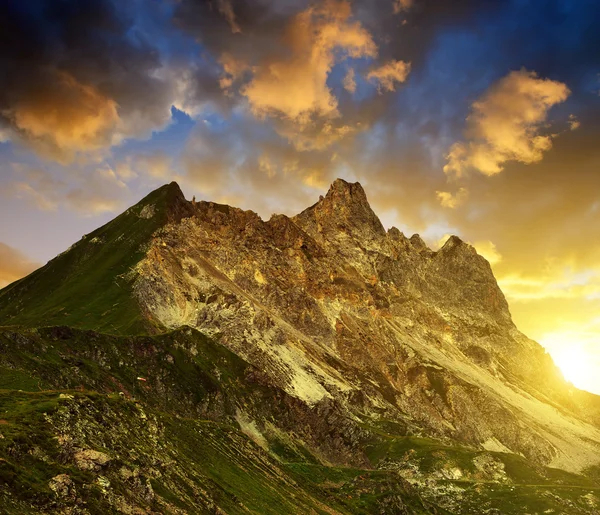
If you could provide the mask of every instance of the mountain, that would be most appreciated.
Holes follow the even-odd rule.
[[[171,183],[156,190],[140,202],[106,225],[83,237],[70,248],[27,277],[12,284],[0,291],[0,319],[6,323],[16,323],[34,327],[43,324],[62,324],[118,333],[143,333],[153,330],[141,315],[131,292],[127,274],[144,256],[155,232],[169,223],[176,223],[193,212],[176,183]]]
[[[407,238],[396,227],[386,231],[370,206],[362,186],[338,179],[318,202],[294,217],[274,215],[266,222],[255,213],[211,202],[187,201],[176,183],[163,186],[38,270],[0,291],[0,401],[5,415],[0,428],[0,495],[7,513],[39,512],[91,513],[597,513],[600,506],[600,398],[578,390],[565,381],[542,347],[518,331],[488,262],[455,235],[434,253],[417,234]]]

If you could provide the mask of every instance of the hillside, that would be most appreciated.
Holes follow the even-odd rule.
[[[596,513],[600,504],[600,400],[567,384],[543,348],[518,331],[488,262],[469,245],[453,236],[435,253],[417,235],[407,238],[396,228],[386,231],[370,206],[362,186],[337,180],[318,202],[293,218],[276,214],[267,222],[252,212],[210,202],[187,202],[176,183],[161,187],[108,224],[90,234],[36,272],[0,291],[0,396],[5,414],[0,424],[0,489],[6,512],[135,513],[552,513]]]
[[[67,250],[27,277],[8,286],[0,291],[0,319],[5,324],[18,324],[31,327],[43,325],[63,325],[101,330],[110,333],[128,334],[142,333],[154,330],[139,313],[138,306],[131,294],[131,284],[126,275],[144,256],[154,233],[169,222],[176,222],[189,213],[190,209],[178,185],[171,183],[156,190],[112,221],[82,238]]]

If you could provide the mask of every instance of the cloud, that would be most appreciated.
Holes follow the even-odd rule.
[[[335,65],[348,59],[373,58],[377,56],[378,50],[372,36],[353,15],[351,5],[348,1],[328,0],[310,6],[282,21],[284,28],[282,33],[271,33],[270,51],[257,51],[256,55],[240,57],[243,53],[238,49],[234,61],[238,64],[235,71],[226,71],[223,83],[228,88],[241,73],[235,73],[240,69],[251,70],[248,80],[240,85],[239,92],[247,102],[251,112],[257,119],[272,123],[276,131],[287,140],[299,151],[322,150],[365,129],[368,125],[361,115],[345,116],[339,100],[328,82]],[[344,83],[350,89],[357,87],[352,82],[354,72],[349,72]]]
[[[570,130],[574,130],[578,129],[581,125],[580,121],[577,118],[574,114],[570,114],[572,115],[569,115],[568,123]]]
[[[1,288],[27,275],[36,269],[41,265],[32,261],[19,251],[1,242],[0,243],[0,288]]]
[[[566,267],[561,267],[556,264],[537,274],[529,274],[511,273],[500,277],[498,281],[508,298],[520,301],[533,301],[543,299],[554,299],[587,298],[591,300],[600,297],[600,270],[589,269],[581,271],[576,271]]]
[[[502,255],[498,251],[495,244],[488,240],[483,241],[477,241],[472,243],[472,245],[480,255],[484,257],[491,265],[495,265],[502,261]]]
[[[119,119],[116,102],[100,93],[94,86],[80,83],[69,74],[61,72],[52,72],[45,83],[31,88],[27,97],[19,99],[14,105],[4,110],[3,115],[10,123],[19,139],[27,141],[40,152],[50,155],[60,162],[72,162],[75,153],[96,150],[110,145],[113,131],[118,127]]]
[[[110,0],[63,0],[59,2],[27,2],[27,6],[16,0],[0,2],[0,33],[2,37],[0,48],[0,130],[2,137],[27,146],[42,156],[64,164],[122,143],[128,138],[143,139],[151,136],[153,131],[164,129],[171,121],[171,105],[177,105],[194,112],[198,105],[224,98],[218,84],[219,65],[209,66],[196,56],[191,57],[183,51],[167,51],[169,37],[173,36],[167,20],[162,22],[160,37],[155,37],[158,29],[150,23],[143,24],[140,17],[158,24],[157,17],[165,11],[156,2],[114,2]],[[185,50],[185,44],[180,36],[176,43]]]
[[[454,194],[450,192],[442,191],[436,191],[437,197],[442,207],[453,209],[460,206],[465,202],[468,197],[468,190],[462,186],[458,191]]]
[[[115,212],[124,206],[128,189],[126,184],[114,170],[106,166],[100,167],[84,174],[77,173],[72,175],[68,182],[62,178],[57,178],[51,173],[43,169],[22,165],[16,163],[13,167],[16,173],[16,180],[9,183],[6,194],[25,200],[38,209],[44,211],[56,211],[62,208],[66,208],[77,212],[85,216],[90,216],[108,212]]]
[[[129,157],[123,163],[119,163],[116,167],[117,174],[126,181],[128,176],[132,178],[142,176],[167,181],[172,178],[175,167],[173,162],[173,158],[161,150],[156,151]]]
[[[394,0],[393,3],[393,10],[394,14],[398,14],[404,11],[406,11],[410,9],[413,5],[413,0]]]
[[[279,131],[290,140],[297,141],[299,149],[306,149],[312,146],[307,134],[316,126],[321,137],[314,147],[321,148],[351,132],[352,128],[345,125],[336,126],[334,121],[341,116],[336,98],[327,83],[328,78],[334,64],[348,58],[373,57],[377,56],[377,47],[370,34],[359,22],[352,19],[351,5],[346,1],[328,0],[322,4],[314,5],[298,14],[291,19],[282,42],[288,50],[287,54],[267,58],[255,66],[252,80],[242,88],[241,92],[247,98],[253,113],[259,117],[271,117],[286,122]]]
[[[223,72],[219,80],[219,86],[225,91],[227,95],[232,95],[233,93],[231,89],[235,82],[241,78],[245,73],[251,71],[249,65],[244,62],[237,59],[229,53],[225,52],[220,56],[220,62],[223,68]]]
[[[119,179],[114,170],[107,167],[97,169],[91,173],[89,178],[84,185],[70,189],[64,196],[64,201],[69,208],[83,214],[88,216],[100,214],[106,212],[114,213],[125,206],[125,200],[124,195],[127,191],[127,186],[123,181]]]
[[[494,175],[501,172],[506,161],[514,161],[529,164],[541,161],[545,152],[552,147],[552,135],[541,134],[550,109],[555,105],[565,101],[571,92],[562,82],[539,78],[535,72],[522,70],[512,72],[497,82],[478,100],[472,104],[472,111],[467,120],[467,141],[455,143],[450,149],[444,171],[448,176],[459,177],[463,176],[471,169],[486,175]]]
[[[356,90],[355,70],[353,68],[349,68],[343,80],[343,85],[345,90],[352,94],[354,94]]]
[[[392,60],[372,70],[367,75],[367,79],[377,84],[379,91],[395,91],[396,87],[396,83],[401,83],[405,81],[410,71],[411,64],[403,61]]]

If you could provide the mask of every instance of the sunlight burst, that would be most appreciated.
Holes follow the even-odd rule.
[[[598,375],[598,365],[594,358],[588,350],[588,343],[587,338],[583,335],[572,332],[565,333],[559,332],[543,336],[541,343],[547,348],[555,363],[559,368],[566,380],[570,382],[578,388],[595,393],[600,393],[600,379]]]

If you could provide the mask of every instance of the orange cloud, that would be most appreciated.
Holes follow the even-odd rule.
[[[12,121],[21,138],[31,142],[37,149],[50,154],[61,162],[71,161],[76,153],[98,149],[110,145],[112,133],[119,123],[119,117],[115,101],[103,95],[90,85],[82,84],[68,74],[58,72],[58,80],[50,87],[39,89],[9,110],[6,114]]]
[[[391,60],[383,65],[370,71],[367,75],[367,79],[378,84],[379,91],[395,91],[396,87],[396,83],[401,83],[405,81],[410,71],[411,64],[403,61]]]
[[[223,68],[223,74],[219,80],[219,84],[222,90],[224,90],[226,95],[232,95],[230,89],[233,85],[235,81],[239,79],[244,73],[251,68],[244,62],[235,58],[231,53],[223,53],[220,58],[220,62]]]
[[[436,195],[442,207],[450,208],[453,209],[463,204],[466,200],[468,196],[468,190],[465,188],[460,188],[457,193],[454,194],[450,192],[442,191],[437,191]]]
[[[41,265],[30,260],[19,251],[5,244],[0,242],[0,288],[5,286],[27,275],[36,269]]]
[[[356,89],[355,71],[353,68],[349,68],[343,80],[343,83],[344,89],[351,93],[355,93]]]
[[[286,129],[286,137],[293,140],[296,132],[306,131],[319,119],[332,120],[339,117],[338,102],[326,82],[334,64],[347,57],[376,57],[377,47],[368,31],[358,22],[351,19],[352,12],[349,2],[330,0],[321,5],[310,7],[293,18],[287,30],[285,43],[291,53],[284,58],[271,59],[261,63],[255,68],[253,80],[242,89],[242,94],[247,97],[254,114],[260,117],[269,116],[283,119],[291,123]],[[334,140],[342,134],[329,124],[329,134]],[[304,141],[305,146],[311,143]]]
[[[489,176],[502,172],[505,162],[514,161],[529,164],[541,161],[545,152],[552,147],[552,136],[540,134],[550,109],[555,105],[565,101],[570,93],[568,87],[561,82],[539,78],[536,73],[522,70],[512,72],[492,86],[481,98],[472,104],[472,112],[467,119],[467,142],[456,142],[450,149],[444,171],[447,175],[461,177],[471,169]]]

